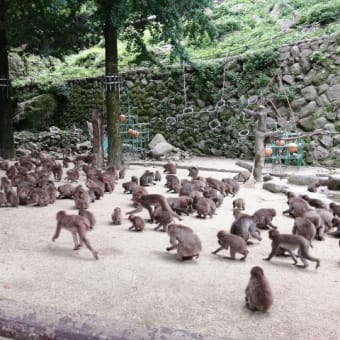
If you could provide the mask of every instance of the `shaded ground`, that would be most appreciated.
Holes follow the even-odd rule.
[[[339,315],[340,309],[339,291],[340,287],[340,250],[335,239],[329,237],[323,242],[315,241],[311,253],[321,259],[321,267],[315,271],[313,262],[306,271],[292,266],[292,260],[287,258],[275,258],[270,262],[262,261],[270,252],[270,242],[266,232],[262,232],[263,242],[249,246],[249,254],[246,262],[226,260],[223,256],[214,256],[210,253],[217,248],[216,234],[220,229],[229,230],[232,220],[232,197],[226,197],[213,219],[199,219],[194,216],[185,216],[182,224],[192,227],[202,240],[203,250],[198,261],[176,262],[174,253],[164,251],[169,244],[168,234],[153,231],[154,225],[148,224],[144,233],[128,232],[130,223],[125,216],[122,226],[113,226],[110,222],[113,207],[120,206],[124,213],[132,209],[130,205],[131,196],[123,194],[120,180],[113,194],[106,194],[104,198],[92,204],[89,210],[95,214],[97,221],[96,229],[88,234],[93,246],[98,250],[100,260],[94,261],[89,250],[72,251],[72,236],[65,230],[54,244],[51,240],[56,225],[55,213],[62,208],[69,213],[77,213],[72,200],[59,200],[53,205],[41,208],[25,207],[0,209],[0,297],[58,309],[67,312],[82,312],[134,325],[175,328],[227,339],[293,339],[340,339]],[[275,299],[272,309],[266,314],[249,312],[244,305],[244,290],[248,282],[250,269],[255,265],[262,266],[271,284]],[[273,220],[282,232],[291,232],[293,221],[280,213],[286,208],[286,196],[263,191],[260,182],[253,187],[242,186],[238,196],[246,200],[246,212],[251,213],[262,207],[274,207],[279,215]],[[193,159],[191,163],[197,166],[238,169],[226,160],[207,160]],[[127,181],[133,175],[141,175],[146,168],[140,165],[131,165],[127,172]],[[164,175],[162,182],[148,189],[150,193],[160,193],[171,197],[176,194],[165,194]],[[201,171],[200,175],[218,178],[233,177],[231,173]],[[180,169],[178,173],[179,178],[187,177],[188,170]],[[140,215],[146,218],[148,213],[144,211]],[[302,187],[295,190],[307,189]]]

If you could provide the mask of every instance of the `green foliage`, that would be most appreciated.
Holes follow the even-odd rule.
[[[275,100],[282,103],[287,103],[287,97],[289,101],[291,101],[295,99],[299,89],[301,88],[301,85],[297,84],[295,85],[284,85],[284,86],[279,88],[277,93],[275,97],[276,97]]]
[[[243,67],[243,71],[249,73],[256,73],[257,71],[261,71],[275,67],[278,63],[279,59],[279,51],[275,50],[265,50],[263,51],[258,51],[255,53],[253,53],[245,55],[244,60]]]
[[[303,12],[298,21],[298,24],[303,25],[310,24],[317,21],[321,25],[325,25],[339,20],[340,14],[340,1],[329,1],[325,3],[318,3],[311,7],[304,14]]]
[[[320,51],[314,51],[310,56],[309,58],[311,62],[322,65],[323,64],[326,62],[328,63],[329,62],[329,58],[326,56]]]

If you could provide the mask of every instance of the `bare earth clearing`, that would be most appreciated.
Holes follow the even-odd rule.
[[[113,194],[105,194],[104,198],[92,204],[89,210],[95,214],[97,221],[95,229],[88,234],[91,244],[99,252],[99,260],[95,261],[86,247],[76,252],[72,250],[73,244],[71,234],[64,230],[54,244],[51,240],[56,226],[55,213],[62,208],[69,213],[77,213],[72,200],[58,200],[55,204],[40,208],[32,207],[0,208],[0,298],[12,299],[31,304],[51,307],[68,313],[77,312],[91,314],[136,326],[143,325],[181,329],[225,339],[340,339],[340,298],[340,249],[336,239],[327,236],[324,242],[315,241],[311,254],[321,259],[321,267],[316,271],[313,261],[306,270],[293,267],[291,258],[275,257],[271,262],[263,261],[271,249],[267,232],[262,231],[262,241],[249,246],[249,254],[245,262],[225,260],[225,251],[218,256],[210,255],[217,247],[216,233],[222,229],[229,231],[232,220],[232,197],[226,197],[213,219],[199,219],[194,215],[184,217],[182,224],[192,227],[202,240],[203,250],[199,259],[182,263],[175,260],[174,252],[169,253],[164,250],[169,244],[169,238],[166,233],[153,231],[154,225],[147,223],[145,233],[128,232],[130,224],[125,214],[122,226],[111,225],[111,214],[114,207],[120,206],[124,214],[131,209],[131,195],[124,194],[120,183],[130,180],[131,175],[141,175],[148,167],[134,165],[129,167],[125,180],[120,180]],[[262,183],[257,183],[254,188],[241,185],[240,193],[235,197],[243,197],[246,202],[246,212],[250,214],[262,207],[274,207],[279,215],[274,220],[280,231],[290,233],[293,225],[293,220],[281,214],[287,207],[284,194],[273,194],[261,189]],[[250,276],[250,269],[255,265],[262,266],[273,290],[274,302],[272,309],[266,314],[249,312],[244,305],[244,291]],[[158,193],[173,197],[177,194],[165,194],[165,175],[162,182],[148,189],[150,193]],[[229,173],[201,171],[200,176],[210,176],[220,179],[234,176]],[[197,158],[191,165],[214,167],[213,161],[205,161],[203,166]],[[178,169],[178,178],[187,177],[188,170]],[[217,168],[228,168],[231,162],[217,163]],[[147,211],[138,214],[147,218]],[[306,187],[296,189],[305,191]]]

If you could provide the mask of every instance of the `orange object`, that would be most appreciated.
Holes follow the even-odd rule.
[[[134,136],[136,138],[140,137],[139,136],[139,131],[135,130],[134,131],[133,137]]]
[[[267,156],[271,156],[273,152],[272,149],[273,148],[267,147],[264,149],[264,155]]]
[[[134,130],[130,128],[131,129],[128,129],[127,133],[129,136],[133,136],[133,132]]]
[[[288,150],[290,153],[294,153],[297,152],[297,144],[295,143],[289,143],[288,146]]]
[[[126,115],[122,114],[120,114],[119,117],[119,121],[121,122],[125,122],[127,118]]]
[[[285,145],[285,141],[283,140],[276,140],[275,143],[277,146],[284,146]]]

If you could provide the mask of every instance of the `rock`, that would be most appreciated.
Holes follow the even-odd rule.
[[[283,81],[288,84],[293,84],[295,81],[294,77],[290,75],[284,75],[282,78]]]
[[[300,110],[300,117],[304,118],[305,117],[310,115],[315,112],[316,108],[316,102],[314,101],[312,101],[307,104],[308,105],[303,106]]]
[[[325,84],[320,85],[318,88],[319,95],[320,94],[321,94],[325,92],[325,91],[329,89],[329,85],[325,83]]]
[[[300,109],[306,102],[306,100],[305,99],[301,97],[301,98],[296,99],[291,102],[291,106],[294,110],[299,111],[300,111]]]
[[[288,183],[298,185],[308,185],[317,181],[318,179],[318,177],[313,175],[308,175],[294,174],[290,174],[288,178]]]
[[[332,86],[326,91],[328,98],[331,102],[334,101],[338,100],[340,97],[340,84],[336,84]]]
[[[329,155],[329,151],[321,146],[317,146],[313,151],[314,159],[318,161],[325,160]]]
[[[305,131],[313,131],[314,129],[314,123],[313,118],[312,116],[308,116],[308,117],[300,119],[298,122],[298,125]]]
[[[174,146],[165,141],[159,143],[152,148],[151,149],[151,154],[156,157],[162,156],[170,152],[174,149]]]
[[[327,119],[324,117],[320,117],[316,119],[315,122],[315,126],[317,129],[322,128],[326,125],[324,124],[327,124]]]
[[[330,175],[328,179],[328,189],[331,190],[340,190],[340,175]]]
[[[299,47],[296,45],[294,45],[291,50],[291,53],[295,60],[297,61],[299,59],[300,51]]]
[[[318,97],[317,97],[316,101],[319,106],[324,107],[328,106],[330,103],[327,96],[325,95],[327,94],[323,94]]]
[[[333,141],[332,137],[331,137],[327,135],[326,135],[322,137],[320,141],[321,145],[325,147],[326,148],[331,148],[333,145]]]
[[[289,188],[288,186],[280,184],[278,184],[271,182],[265,182],[262,187],[265,190],[269,191],[273,193],[285,193]]]
[[[43,94],[26,101],[18,104],[15,114],[13,118],[13,123],[16,129],[21,130],[25,129],[40,130],[45,130],[49,125],[52,120],[57,108],[57,102],[54,96],[50,94]]]
[[[162,134],[156,134],[153,138],[149,143],[149,148],[151,149],[157,145],[159,143],[166,142],[166,141]]]
[[[317,92],[314,86],[310,85],[302,89],[301,92],[303,96],[306,100],[314,100],[317,96]]]

